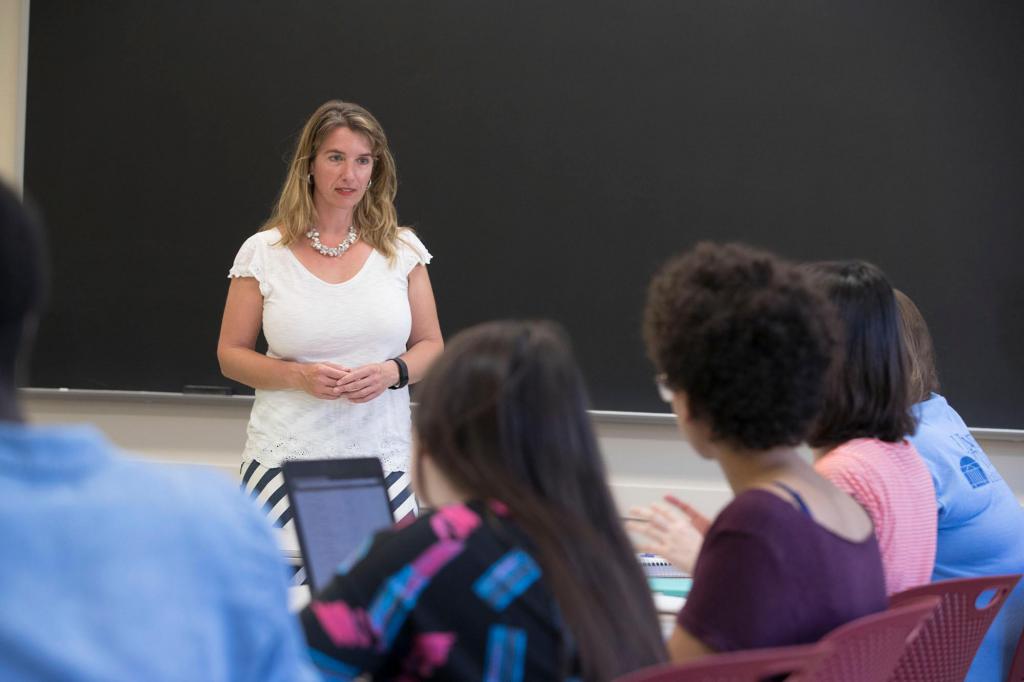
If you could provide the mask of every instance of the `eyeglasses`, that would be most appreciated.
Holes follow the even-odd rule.
[[[674,391],[667,385],[667,378],[665,374],[657,374],[654,379],[660,398],[665,402],[670,404],[673,403],[674,397]]]

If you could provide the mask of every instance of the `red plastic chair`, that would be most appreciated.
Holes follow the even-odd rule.
[[[797,674],[813,669],[821,660],[832,652],[832,645],[827,643],[759,649],[708,655],[689,663],[679,665],[669,664],[648,667],[619,678],[615,682],[758,682],[778,676]]]
[[[891,678],[892,682],[962,682],[968,671],[974,656],[992,621],[1022,575],[1010,575],[946,580],[910,589],[892,596],[890,602],[891,607],[902,606],[922,597],[937,595],[941,600],[932,618],[924,624],[917,636],[909,645]],[[982,606],[977,605],[979,595],[990,590],[994,591],[992,598]]]
[[[834,646],[832,653],[821,661],[810,673],[800,676],[800,682],[884,682],[889,679],[910,643],[923,625],[933,614],[941,600],[937,595],[922,598],[904,605],[859,618],[834,630],[821,640]]]

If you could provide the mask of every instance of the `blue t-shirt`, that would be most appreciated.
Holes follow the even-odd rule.
[[[0,422],[0,680],[292,680],[315,679],[296,619],[287,610],[287,573],[265,520],[226,478],[184,467],[166,467],[132,460],[118,454],[90,427],[35,427]]]
[[[933,580],[985,575],[1024,573],[1024,512],[1010,489],[971,434],[963,421],[942,396],[933,393],[931,398],[916,405],[913,410],[919,421],[917,432],[910,440],[926,463],[932,476],[938,503],[938,539]],[[972,682],[1006,679],[1024,621],[1024,580],[1014,591],[989,630],[966,679]]]

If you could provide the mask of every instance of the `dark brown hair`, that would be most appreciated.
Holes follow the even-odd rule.
[[[916,429],[910,412],[903,345],[901,340],[899,319],[892,287],[882,271],[872,264],[860,261],[814,263],[806,266],[831,301],[840,321],[842,340],[838,363],[828,381],[824,407],[810,434],[809,445],[818,448],[834,447],[855,438],[873,438],[888,442],[898,442]]]
[[[906,294],[899,290],[894,290],[896,300],[900,316],[900,329],[906,355],[909,400],[912,404],[927,400],[933,392],[939,392],[940,384],[936,367],[934,348],[931,335],[926,322],[917,306]]]
[[[664,660],[665,651],[648,585],[620,520],[607,485],[605,469],[590,422],[585,387],[562,331],[551,322],[507,322],[481,324],[454,336],[417,391],[419,406],[413,419],[420,449],[456,488],[478,499],[498,499],[508,506],[511,516],[533,544],[534,553],[578,652],[583,680],[609,680],[635,669]],[[568,676],[570,663],[568,647],[564,663]]]
[[[36,213],[24,205],[11,189],[0,182],[0,384],[10,384],[1,388],[12,388],[16,380],[16,365],[27,360],[24,354],[30,344],[34,324],[42,308],[47,292],[48,272],[41,223]]]
[[[645,314],[644,330],[649,356],[670,387],[685,391],[692,416],[706,420],[714,436],[755,451],[802,443],[822,404],[825,378],[834,354],[835,332],[829,303],[812,289],[802,271],[771,254],[738,244],[722,245],[703,243],[668,262],[651,281]]]

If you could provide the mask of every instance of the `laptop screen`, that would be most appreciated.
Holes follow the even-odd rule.
[[[376,532],[391,526],[393,522],[382,475],[347,477],[356,472],[344,471],[344,461],[334,461],[339,470],[328,473],[321,471],[316,473],[297,467],[288,467],[286,471],[290,495],[304,561],[312,592],[317,593],[330,582],[339,564],[349,557],[362,543]],[[307,464],[320,464],[331,466],[328,461]]]

